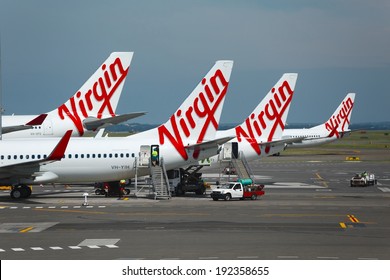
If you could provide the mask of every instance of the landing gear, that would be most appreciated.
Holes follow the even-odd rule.
[[[15,185],[11,191],[10,195],[12,199],[17,199],[26,198],[30,197],[32,192],[30,187],[29,187],[26,185]]]

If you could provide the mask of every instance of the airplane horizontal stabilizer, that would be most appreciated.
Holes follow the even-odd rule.
[[[146,114],[146,112],[138,112],[134,113],[131,113],[127,114],[119,115],[112,117],[101,119],[90,117],[84,120],[83,123],[84,127],[88,130],[90,130],[94,131],[105,126],[118,124],[129,120]]]
[[[224,138],[220,138],[209,141],[204,142],[196,144],[194,144],[186,146],[186,149],[209,149],[225,143],[235,138],[236,137],[222,137]]]

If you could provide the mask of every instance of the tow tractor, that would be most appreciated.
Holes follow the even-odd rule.
[[[211,192],[211,197],[215,202],[219,199],[229,200],[234,199],[238,199],[243,200],[249,198],[252,200],[256,200],[260,196],[264,195],[266,193],[263,191],[264,185],[253,184],[253,181],[250,179],[240,179],[236,182],[229,182],[215,189]]]
[[[377,183],[377,179],[376,179],[374,174],[373,173],[367,172],[366,171],[364,172],[355,174],[350,181],[350,185],[351,187],[360,186],[365,187],[371,185],[376,185]]]

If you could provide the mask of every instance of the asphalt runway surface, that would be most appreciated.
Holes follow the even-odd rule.
[[[370,150],[362,161],[346,161],[344,155],[298,156],[280,156],[250,163],[257,181],[265,184],[265,195],[258,200],[214,201],[208,195],[200,196],[189,194],[183,197],[174,197],[170,199],[154,200],[141,196],[135,197],[133,192],[123,199],[95,195],[91,186],[42,186],[34,186],[31,198],[19,201],[11,200],[8,191],[0,191],[0,258],[4,260],[52,259],[59,260],[139,259],[250,260],[342,260],[373,259],[390,260],[390,160],[388,151],[374,156]],[[355,172],[373,171],[379,180],[376,186],[350,188],[349,181]],[[221,179],[216,170],[209,170],[205,176],[210,183]],[[86,191],[88,205],[83,205]]]

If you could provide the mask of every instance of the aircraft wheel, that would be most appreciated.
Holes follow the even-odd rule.
[[[22,192],[20,188],[16,188],[12,190],[10,194],[12,199],[18,199],[22,198]]]

